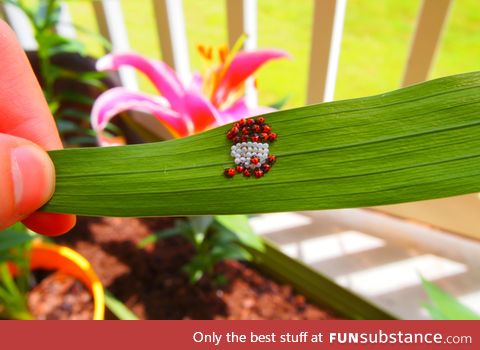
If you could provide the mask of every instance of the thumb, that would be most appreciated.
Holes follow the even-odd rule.
[[[55,184],[55,170],[52,162],[47,153],[38,146],[28,140],[5,134],[0,133],[0,229],[4,229],[12,224],[25,218],[47,202],[53,193]]]

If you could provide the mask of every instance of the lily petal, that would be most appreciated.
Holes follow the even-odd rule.
[[[238,53],[233,59],[224,74],[213,95],[213,103],[218,106],[227,99],[229,93],[239,87],[241,83],[242,83],[265,63],[273,59],[285,58],[290,57],[288,53],[284,51],[271,49],[267,50],[262,50],[243,52]]]
[[[159,61],[151,60],[134,53],[116,53],[112,54],[108,54],[97,61],[96,68],[101,71],[108,70],[118,70],[120,67],[125,65],[134,67],[143,73],[148,77],[158,90],[169,102],[172,108],[177,111],[183,110],[183,102],[182,98],[184,93],[184,87],[173,70],[166,63]]]
[[[203,97],[200,93],[193,91],[187,91],[185,95],[185,104],[188,115],[189,115],[194,126],[194,133],[202,132],[214,126],[222,125],[223,124],[217,109],[212,105],[210,101]]]
[[[202,75],[197,72],[192,73],[192,77],[189,88],[190,88],[191,91],[196,91],[194,92],[202,93],[203,79]]]
[[[241,98],[228,108],[220,112],[221,119],[223,124],[225,124],[236,121],[242,118],[254,117],[260,115],[267,114],[276,111],[276,109],[269,107],[265,107],[261,106],[251,109],[248,108],[246,103],[245,98]]]
[[[109,121],[118,114],[125,111],[132,110],[142,111],[154,115],[174,136],[179,137],[187,136],[191,131],[189,120],[179,113],[169,108],[167,102],[162,98],[128,90],[122,87],[117,87],[109,90],[100,95],[94,103],[91,115],[91,123],[100,140],[104,129]]]

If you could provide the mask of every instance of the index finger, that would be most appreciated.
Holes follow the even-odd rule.
[[[14,33],[6,23],[0,19],[0,133],[12,135],[27,139],[37,144],[46,150],[61,149],[62,145],[53,117],[25,53],[19,44]],[[43,234],[54,235],[65,233],[75,225],[75,215],[62,215],[36,212],[24,220],[24,224],[35,231]]]

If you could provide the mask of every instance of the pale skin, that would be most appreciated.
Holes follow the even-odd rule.
[[[0,231],[21,220],[27,227],[39,233],[53,236],[65,233],[75,225],[75,216],[69,215],[38,212],[37,210],[51,198],[55,188],[55,170],[46,150],[62,149],[62,144],[52,116],[39,85],[23,50],[17,41],[15,35],[6,23],[0,20]]]

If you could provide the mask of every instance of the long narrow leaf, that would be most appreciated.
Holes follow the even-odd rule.
[[[258,235],[256,235],[248,221],[248,217],[244,215],[223,215],[217,216],[214,219],[224,227],[234,233],[243,244],[247,246],[255,249],[261,251],[264,249],[263,242]]]
[[[430,300],[431,304],[424,305],[430,314],[434,319],[455,320],[480,320],[480,315],[477,314],[458,301],[456,298],[426,279],[422,278],[422,285]]]
[[[1,283],[5,288],[5,289],[10,295],[15,296],[20,296],[20,292],[16,285],[15,286],[15,281],[12,275],[11,274],[7,264],[4,264],[0,265],[0,279]]]
[[[175,226],[175,227],[165,229],[154,233],[149,235],[140,241],[137,245],[139,248],[143,248],[150,244],[154,243],[158,240],[164,239],[178,235],[182,233],[182,232],[179,226]]]
[[[100,34],[90,30],[84,27],[77,24],[69,23],[64,23],[60,22],[60,24],[65,25],[69,25],[73,27],[78,31],[81,32],[94,39],[107,51],[112,51],[112,44],[105,38]]]
[[[239,176],[229,179],[222,175],[223,169],[232,165],[229,143],[225,136],[228,126],[220,127],[191,137],[158,143],[117,147],[63,150],[50,152],[57,170],[57,187],[53,198],[43,209],[47,211],[89,215],[134,216],[233,214],[371,206],[451,196],[480,191],[480,73],[476,72],[439,79],[378,96],[315,105],[267,114],[266,118],[273,131],[278,132],[278,139],[269,150],[278,157],[278,162],[264,178],[258,179]]]
[[[17,247],[33,239],[33,235],[25,231],[18,231],[12,228],[10,228],[0,232],[0,251],[5,251],[15,247]]]
[[[448,320],[448,317],[443,314],[436,306],[429,304],[425,303],[421,305],[424,307],[422,308],[426,309],[432,319],[437,320]]]
[[[105,303],[107,307],[118,319],[123,320],[138,320],[138,317],[119,300],[112,294],[109,291],[105,290]]]

